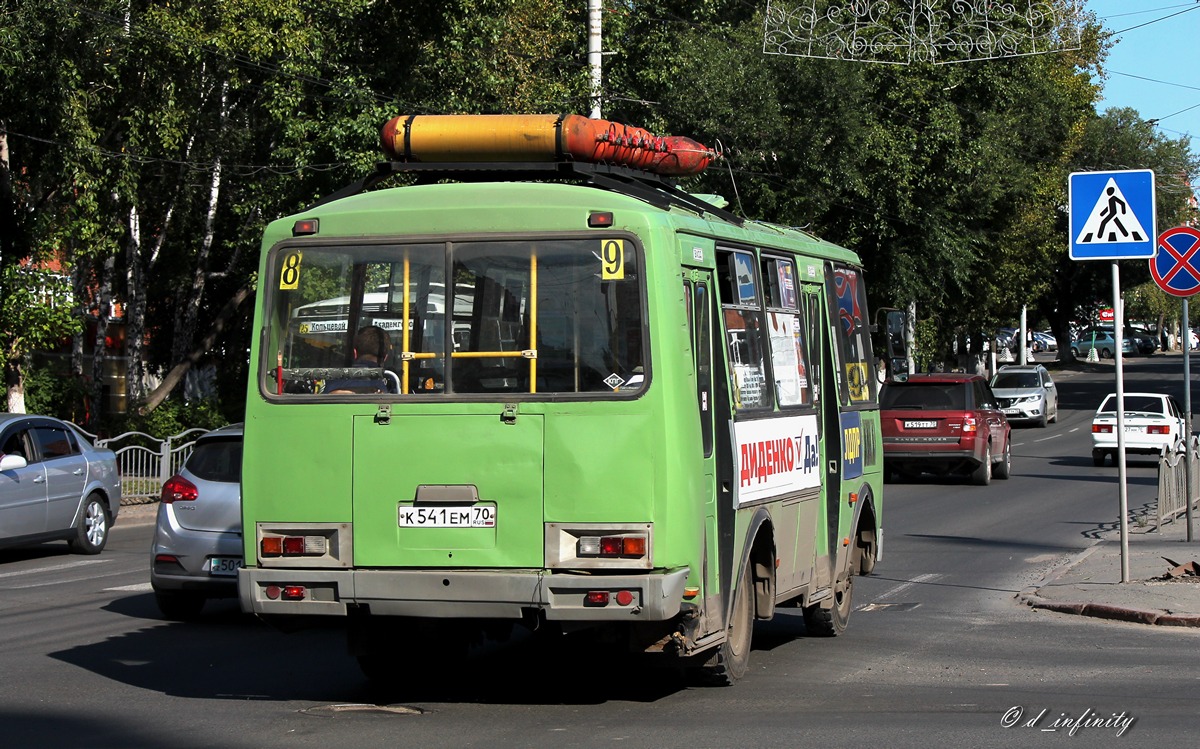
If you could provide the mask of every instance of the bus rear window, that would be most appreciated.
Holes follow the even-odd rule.
[[[644,378],[643,300],[638,254],[633,241],[589,238],[322,247],[284,248],[276,253],[269,306],[272,341],[263,384],[268,395],[369,394],[373,395],[617,393],[640,389]]]

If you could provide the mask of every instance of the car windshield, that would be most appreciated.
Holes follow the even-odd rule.
[[[888,409],[962,410],[966,408],[966,389],[962,383],[930,382],[908,382],[889,383],[884,386],[881,398],[881,408]]]
[[[1151,396],[1126,395],[1124,399],[1125,413],[1138,412],[1163,416],[1164,410],[1162,398]],[[1101,405],[1099,412],[1114,412],[1116,407],[1116,395],[1110,394]]]
[[[995,376],[991,384],[993,388],[1001,389],[1022,388],[1035,388],[1039,387],[1039,382],[1037,374],[1032,372],[1001,372]]]

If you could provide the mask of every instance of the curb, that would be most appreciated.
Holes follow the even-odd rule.
[[[1159,610],[1146,610],[1127,608],[1111,605],[1086,602],[1061,602],[1043,598],[1035,594],[1022,593],[1017,595],[1021,602],[1033,608],[1042,609],[1063,613],[1120,621],[1153,625],[1187,627],[1200,627],[1200,615],[1181,615]]]
[[[1200,627],[1200,615],[1186,614],[1175,614],[1162,610],[1135,609],[1106,604],[1078,601],[1057,601],[1039,596],[1041,588],[1053,582],[1101,548],[1107,539],[1098,539],[1074,558],[1050,571],[1038,584],[1029,587],[1017,594],[1018,601],[1033,608],[1068,614],[1150,625],[1188,627]]]

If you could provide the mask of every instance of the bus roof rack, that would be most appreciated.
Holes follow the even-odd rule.
[[[703,215],[707,213],[739,227],[746,223],[742,217],[680,189],[655,173],[629,167],[565,160],[549,162],[443,162],[436,163],[393,161],[378,162],[374,172],[307,207],[308,211],[337,200],[359,194],[372,188],[385,179],[401,173],[418,173],[417,184],[427,184],[437,180],[449,179],[465,182],[520,181],[553,181],[576,182],[628,195],[665,210],[675,206]]]

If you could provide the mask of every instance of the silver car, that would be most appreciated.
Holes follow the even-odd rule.
[[[108,449],[96,448],[76,426],[53,417],[0,413],[0,546],[11,546],[65,539],[73,552],[98,555],[106,545],[111,527],[115,523],[121,502],[121,485],[115,454]]]
[[[1001,367],[990,381],[991,388],[999,403],[1001,409],[1011,423],[1031,422],[1040,427],[1045,427],[1047,423],[1058,421],[1058,392],[1049,372],[1042,365],[1011,365]]]
[[[243,562],[240,491],[243,435],[242,424],[235,424],[205,434],[196,441],[192,452],[178,473],[165,483],[162,491],[152,548],[151,581],[159,611],[168,619],[183,620],[197,617],[209,598],[237,597],[237,573]]]

